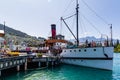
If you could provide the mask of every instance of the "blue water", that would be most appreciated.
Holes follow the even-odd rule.
[[[120,54],[115,54],[114,57],[113,71],[109,71],[96,69],[83,67],[70,65],[63,65],[56,67],[49,68],[39,69],[29,70],[25,72],[23,71],[24,72],[20,72],[16,74],[17,73],[12,73],[8,76],[3,77],[2,79],[5,80],[120,80]]]

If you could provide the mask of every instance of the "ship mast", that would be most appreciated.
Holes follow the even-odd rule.
[[[79,7],[78,0],[76,0],[76,15],[75,13],[76,17],[76,36],[74,35],[72,31],[69,27],[65,21],[65,19],[72,18],[70,17],[75,16],[73,15],[71,16],[63,19],[61,16],[61,21],[63,21],[66,26],[70,32],[71,32],[73,36],[76,40],[77,46],[79,46],[79,22],[78,24],[79,20],[78,22],[79,12]]]
[[[77,46],[79,46],[79,26],[78,22],[79,10],[78,11],[79,7],[78,0],[76,0],[76,28],[77,26],[76,30],[77,34],[76,32],[77,38]]]
[[[110,24],[111,36],[110,46],[113,46],[113,42],[112,33],[112,24]]]

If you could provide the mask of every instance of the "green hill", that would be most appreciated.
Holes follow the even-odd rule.
[[[14,44],[19,45],[17,44],[25,43],[29,46],[38,46],[40,42],[39,38],[35,37],[36,36],[31,36],[25,33],[18,30],[16,30],[7,26],[5,26],[5,37],[4,37],[7,43],[9,44],[9,43],[12,39],[14,42]],[[2,24],[0,24],[0,30],[4,30],[4,25]]]
[[[5,32],[8,34],[17,36],[22,37],[28,37],[30,36],[25,33],[18,30],[13,29],[7,26],[5,26]],[[3,30],[4,29],[4,25],[2,24],[0,24],[0,30]]]

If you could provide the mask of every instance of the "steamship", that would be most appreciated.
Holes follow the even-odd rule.
[[[86,41],[85,45],[86,43],[86,47],[84,46],[85,47],[81,47],[79,44],[78,29],[78,16],[79,10],[78,12],[79,5],[78,0],[77,0],[76,13],[77,19],[76,17],[77,31],[77,35],[75,36],[72,32],[67,24],[63,18],[60,19],[65,23],[65,24],[70,31],[73,35],[75,38],[77,43],[75,47],[69,47],[63,48],[60,54],[61,58],[61,62],[64,63],[68,64],[77,65],[88,67],[101,69],[108,70],[112,70],[113,64],[113,53],[112,38],[112,33],[111,36],[111,40],[110,42],[107,40],[105,45],[103,45],[97,46],[95,42],[89,45]],[[111,33],[112,31],[112,26],[110,27],[111,29]]]

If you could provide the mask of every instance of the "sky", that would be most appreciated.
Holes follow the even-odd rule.
[[[61,34],[65,35],[66,39],[71,39],[73,38],[71,34],[63,23],[60,22],[60,17],[66,18],[67,17],[73,14],[75,14],[76,0],[0,0],[0,21],[1,25],[5,20],[7,26],[8,26],[17,30],[19,30],[33,36],[42,37],[48,38],[51,34],[51,24],[56,24],[57,28],[57,34]],[[79,25],[79,37],[91,36],[100,37],[101,37],[101,34],[108,35],[110,38],[110,25],[108,24],[112,24],[113,26],[113,38],[118,39],[120,39],[120,4],[120,0],[79,0],[79,20],[80,18]],[[71,19],[67,19],[66,21],[75,35],[76,35],[75,18],[75,16],[74,15]],[[90,8],[90,10],[84,3],[85,1]],[[99,14],[100,18],[98,17],[97,17]],[[97,13],[97,16],[96,15],[95,13]]]

